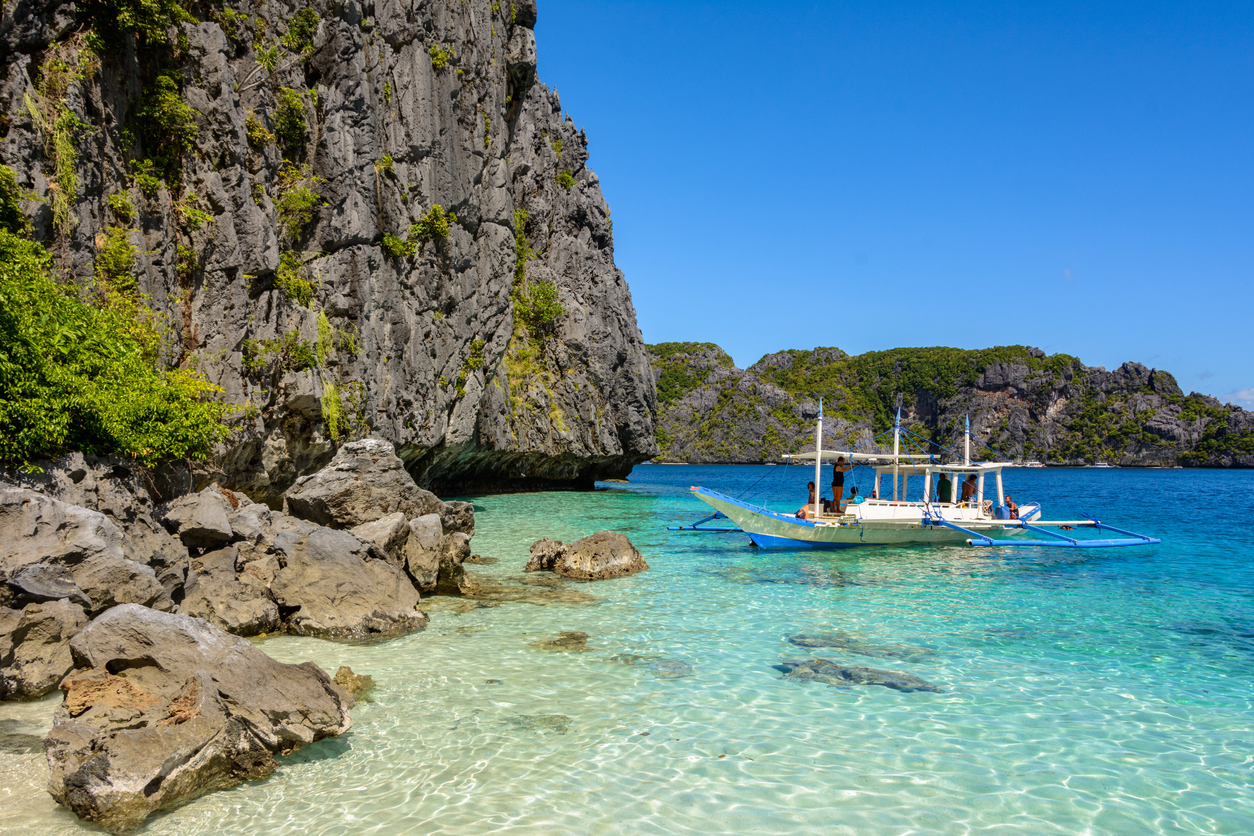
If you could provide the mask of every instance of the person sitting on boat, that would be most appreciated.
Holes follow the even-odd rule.
[[[1019,519],[1019,510],[1017,505],[1013,501],[1011,495],[1005,495],[1005,506],[1008,512],[1010,519]]]
[[[842,511],[841,504],[843,499],[844,489],[844,479],[845,473],[849,472],[852,468],[851,463],[846,462],[845,457],[839,456],[835,464],[833,470],[832,485],[831,483],[833,498],[832,509],[833,513],[839,513]]]
[[[940,504],[948,504],[952,503],[953,493],[953,487],[950,475],[946,472],[942,472],[938,480],[937,487],[936,501]]]
[[[859,496],[858,488],[855,486],[850,488],[850,495],[849,504],[853,504],[855,505],[860,504],[865,501],[865,497]]]
[[[977,480],[975,474],[969,474],[963,482],[961,490],[961,501],[964,503],[974,499],[977,493]]]
[[[809,499],[806,505],[799,509],[795,516],[801,519],[810,519],[814,513],[815,493],[815,483],[811,481],[808,484]]]

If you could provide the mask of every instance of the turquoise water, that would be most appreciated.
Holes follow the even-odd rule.
[[[1008,470],[1007,487],[1020,503],[1037,498],[1053,518],[1087,512],[1164,539],[1163,546],[1134,549],[981,551],[966,547],[758,553],[743,535],[668,533],[663,528],[704,516],[707,507],[686,495],[691,483],[744,494],[781,509],[801,505],[808,474],[803,468],[641,466],[626,484],[591,492],[478,497],[474,552],[500,562],[468,568],[505,589],[488,602],[429,599],[430,628],[380,645],[357,646],[288,637],[264,641],[266,651],[285,661],[314,660],[330,671],[345,663],[379,682],[374,701],[355,709],[353,731],[290,756],[272,780],[210,795],[150,821],[146,833],[521,833],[1134,834],[1253,833],[1254,553],[1243,525],[1254,506],[1254,472]],[[625,532],[646,556],[651,570],[629,578],[581,585],[521,573],[530,543],[543,535],[568,541],[604,527]],[[43,791],[42,756],[0,747],[0,832],[84,833]],[[943,689],[939,694],[783,680],[776,664],[813,658],[911,673]],[[884,659],[791,645],[788,636],[836,630],[903,655]],[[42,734],[56,701],[0,708],[0,733]],[[586,633],[586,645],[552,649],[542,646],[562,633]]]

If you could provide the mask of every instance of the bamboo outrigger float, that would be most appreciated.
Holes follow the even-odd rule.
[[[1110,526],[1094,518],[1042,521],[1040,503],[1023,503],[1015,517],[1005,501],[1002,470],[1012,462],[972,462],[970,447],[969,419],[961,462],[944,464],[928,453],[903,453],[899,408],[893,428],[893,453],[822,450],[822,406],[820,402],[815,452],[792,455],[792,461],[814,461],[816,496],[805,518],[752,505],[703,487],[691,487],[692,494],[715,510],[716,514],[690,526],[674,527],[670,530],[719,531],[735,530],[702,528],[701,524],[721,516],[731,520],[761,548],[843,548],[861,545],[936,544],[966,544],[983,547],[1043,547],[1092,548],[1158,544],[1161,540]],[[823,461],[833,462],[840,458],[875,468],[873,497],[856,499],[834,513],[824,513],[820,499]],[[937,502],[933,479],[946,475],[953,479],[954,501]],[[1117,533],[1123,537],[1105,539],[1074,537],[1061,532],[1065,530],[1089,529]],[[957,500],[958,480],[975,475],[975,496],[965,501]],[[911,480],[921,480],[921,499],[908,501]],[[880,492],[886,476],[889,490]],[[1030,532],[1043,537],[1024,537]]]

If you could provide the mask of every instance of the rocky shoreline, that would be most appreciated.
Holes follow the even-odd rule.
[[[217,484],[165,500],[148,474],[115,459],[76,455],[42,463],[43,473],[0,472],[0,681],[0,700],[35,700],[59,689],[65,693],[44,746],[50,771],[49,793],[79,816],[119,833],[134,829],[152,812],[210,791],[272,774],[279,756],[350,729],[354,695],[374,684],[344,667],[332,678],[314,664],[282,665],[243,638],[283,633],[352,642],[394,638],[426,627],[425,596],[446,595],[475,607],[511,602],[589,601],[589,596],[545,583],[492,583],[467,575],[463,564],[492,562],[469,553],[476,520],[471,503],[443,501],[415,483],[390,443],[371,437],[343,445],[324,469],[295,481],[277,510]],[[601,532],[565,546],[546,539],[532,547],[551,555],[545,568],[577,581],[619,577],[649,568],[640,554],[622,534]]]
[[[43,474],[4,473],[0,481],[0,699],[37,699],[59,688],[66,693],[46,744],[52,796],[82,817],[118,832],[133,828],[151,811],[213,789],[267,776],[277,767],[273,757],[349,729],[353,698],[315,665],[281,666],[240,637],[280,632],[335,639],[387,638],[423,628],[428,620],[420,605],[422,593],[461,591],[475,518],[469,502],[444,502],[415,484],[388,442],[366,439],[344,445],[326,468],[295,483],[281,512],[216,485],[163,502],[153,499],[145,474],[118,461],[75,454],[45,465]],[[347,671],[344,683],[359,682]]]

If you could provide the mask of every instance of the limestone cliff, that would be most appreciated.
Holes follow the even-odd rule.
[[[15,170],[37,238],[54,254],[67,282],[134,280],[168,326],[167,363],[198,367],[239,407],[231,439],[201,475],[274,504],[296,478],[327,463],[342,440],[372,432],[391,441],[419,482],[440,489],[589,486],[594,478],[620,476],[654,453],[654,384],[624,276],[614,265],[611,215],[588,163],[588,140],[536,76],[535,1],[459,0],[396,2],[230,2],[190,6],[192,21],[174,3],[17,1],[6,5],[0,34],[0,161]]]
[[[747,370],[738,370],[722,350],[710,343],[668,343],[650,347],[659,396],[657,434],[664,458],[695,462],[752,462],[770,460],[813,444],[813,420],[823,397],[826,423],[839,444],[857,444],[890,427],[897,394],[903,397],[903,424],[952,448],[961,443],[964,416],[969,415],[974,436],[1007,456],[1059,464],[1086,464],[1100,459],[1126,466],[1254,466],[1254,414],[1197,393],[1185,396],[1170,373],[1130,362],[1113,371],[1086,366],[1074,357],[1017,346],[971,351],[943,348],[907,348],[850,356],[833,347],[766,355]]]

